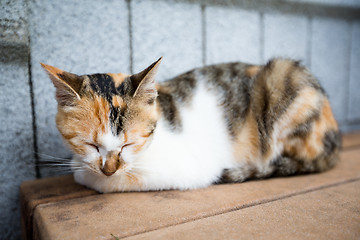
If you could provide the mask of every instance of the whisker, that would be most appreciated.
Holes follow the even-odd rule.
[[[50,167],[67,168],[82,167],[79,164],[70,162],[66,163],[52,162],[41,162],[37,164],[38,166],[43,167]]]
[[[47,161],[43,161],[38,163],[41,165],[54,165],[69,166],[73,166],[77,165],[77,163],[65,162],[59,162]]]
[[[91,171],[91,172],[96,174],[97,175],[102,175],[96,170],[98,169],[96,169],[91,165],[89,163],[81,162],[83,163],[82,167],[83,165],[83,170],[87,169]]]
[[[129,173],[135,176],[140,177],[143,175],[145,171],[142,171],[139,169],[129,169],[127,173]],[[138,171],[140,170],[141,172]]]
[[[46,154],[38,152],[32,151],[35,153],[39,155],[40,156],[46,157],[50,159],[59,160],[70,161],[73,159],[69,158],[64,158],[53,156]]]

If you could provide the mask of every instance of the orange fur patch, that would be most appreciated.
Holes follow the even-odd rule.
[[[262,68],[259,66],[251,66],[247,68],[246,67],[245,73],[248,77],[252,78],[255,77],[260,70]]]
[[[76,107],[72,108],[59,108],[56,120],[58,128],[63,137],[68,141],[73,150],[77,153],[82,155],[86,152],[86,148],[82,146],[85,144],[83,143],[91,139],[95,144],[99,144],[97,142],[98,134],[105,132],[108,126],[109,122],[109,114],[110,108],[108,102],[103,98],[95,95],[93,99],[83,98],[79,101]],[[73,139],[78,139],[75,141],[71,140]]]
[[[152,133],[147,133],[142,135],[141,136],[141,137],[146,138],[148,138],[151,134]]]
[[[124,143],[125,145],[128,141],[128,136],[126,132],[124,132]]]
[[[47,71],[53,75],[55,75],[62,74],[64,71],[58,68],[42,63],[40,63],[43,68],[47,70]]]
[[[259,144],[258,131],[256,122],[250,111],[244,125],[239,131],[233,144],[233,148],[236,161],[244,161],[253,159],[259,156]]]
[[[133,186],[134,185],[141,186],[141,182],[139,177],[135,174],[131,172],[127,172],[126,175],[125,175],[129,183],[129,184]]]
[[[307,155],[308,158],[313,159],[322,151],[323,151],[323,144],[322,142],[326,132],[330,130],[335,130],[339,127],[337,127],[337,123],[334,118],[332,112],[329,102],[327,99],[325,99],[322,106],[320,118],[316,121],[315,122],[312,134],[309,135],[305,142],[305,146]]]
[[[316,109],[319,102],[322,98],[316,90],[312,88],[304,88],[299,94],[297,98],[288,108],[286,112],[279,122],[279,127],[281,131],[279,136],[284,136],[283,132],[293,129],[298,125],[304,122],[308,118],[310,113],[315,109]]]
[[[311,161],[317,157],[322,153],[323,149],[323,142],[322,142],[326,132],[330,130],[337,130],[337,125],[336,121],[333,116],[331,108],[329,102],[326,98],[322,98],[322,105],[319,119],[313,123],[313,127],[311,131],[304,140],[299,138],[295,139],[281,139],[284,144],[284,151],[291,155],[300,157],[304,160]],[[303,116],[306,111],[310,110],[310,106],[305,103],[302,107],[297,110],[298,114],[293,116],[293,122],[289,127],[294,127],[298,124],[305,120]],[[314,98],[314,96],[306,96],[306,99],[310,99],[308,97]]]
[[[65,138],[63,139],[69,140],[77,136],[76,135],[75,133],[64,133],[62,136]]]
[[[134,147],[134,153],[137,153],[141,151],[144,146],[146,142],[147,141],[144,141],[140,144],[136,145],[136,147]]]
[[[112,105],[115,107],[119,107],[124,104],[122,98],[120,96],[114,95],[113,94],[112,101]]]
[[[68,144],[71,146],[75,153],[77,153],[79,155],[85,156],[87,154],[87,150],[84,145],[81,145],[77,144],[71,140],[70,141],[69,139]]]
[[[323,104],[322,113],[324,119],[329,127],[329,128],[333,129],[337,129],[338,127],[338,125],[334,117],[329,101],[326,98]]]
[[[113,74],[115,73],[106,73],[110,76],[111,76],[115,84],[115,87],[117,87],[121,85],[121,84],[129,75],[121,73]]]

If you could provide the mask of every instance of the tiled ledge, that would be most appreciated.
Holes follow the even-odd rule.
[[[264,1],[244,0],[176,0],[178,1],[196,3],[209,6],[213,5],[217,5],[231,7],[239,7],[245,9],[266,12],[278,12],[290,14],[296,14],[322,16],[339,18],[352,19],[359,19],[360,14],[360,2],[355,0],[336,0],[332,1],[320,0],[268,0]]]
[[[268,203],[255,205],[244,209],[197,220],[133,236],[125,239],[205,239],[298,239],[359,239],[360,235],[360,214],[355,212],[359,210],[360,188],[360,180],[351,182],[306,193]]]
[[[330,232],[334,238],[353,238],[360,237],[360,216],[358,203],[360,199],[360,134],[354,134],[344,138],[344,147],[339,164],[333,169],[324,173],[283,178],[277,178],[234,184],[214,185],[205,189],[189,191],[173,191],[99,194],[74,183],[71,175],[22,183],[21,190],[23,211],[24,235],[28,239],[93,239],[97,237],[104,239],[112,239],[128,237],[138,239],[207,239],[232,238],[236,236],[246,239],[265,236],[269,239],[309,237],[319,239],[326,237],[325,231],[329,226],[336,225]]]

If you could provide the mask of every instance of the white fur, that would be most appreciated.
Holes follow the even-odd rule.
[[[113,151],[121,149],[121,143],[122,145],[121,137],[115,136],[112,134],[111,130],[108,130],[105,134],[101,134],[99,137],[99,141],[103,147],[103,151]]]
[[[75,172],[75,178],[77,182],[92,187],[101,192],[124,191],[133,190],[137,191],[144,190],[177,189],[189,189],[205,187],[217,181],[221,175],[223,169],[234,167],[234,159],[230,140],[224,118],[221,115],[222,110],[218,105],[217,97],[212,93],[207,90],[201,84],[197,89],[190,105],[184,105],[180,111],[182,122],[182,129],[179,133],[170,131],[165,121],[160,118],[157,125],[152,141],[144,151],[132,161],[128,162],[129,168],[138,173],[140,177],[140,184],[131,183],[119,169],[113,176],[107,177],[100,174],[95,174],[89,171],[83,171]],[[103,142],[112,145],[114,140],[108,141]]]
[[[104,166],[106,162],[106,158],[107,152],[112,151],[120,151],[121,149],[121,138],[117,137],[112,134],[111,130],[108,130],[106,133],[99,136],[99,142],[103,143],[100,145],[103,147],[99,147],[99,152],[102,157],[102,166]]]

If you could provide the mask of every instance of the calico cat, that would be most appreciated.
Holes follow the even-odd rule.
[[[219,64],[196,69],[159,84],[155,84],[155,77],[161,58],[141,72],[133,75],[120,74],[96,74],[79,76],[42,63],[56,88],[56,97],[58,104],[58,111],[56,121],[58,129],[66,142],[75,155],[73,161],[75,181],[101,192],[131,191],[202,188],[217,182],[240,182],[252,178],[263,178],[271,176],[283,176],[324,171],[332,167],[338,159],[341,140],[339,130],[325,93],[317,80],[299,62],[286,59],[273,59],[263,66],[240,63]]]

